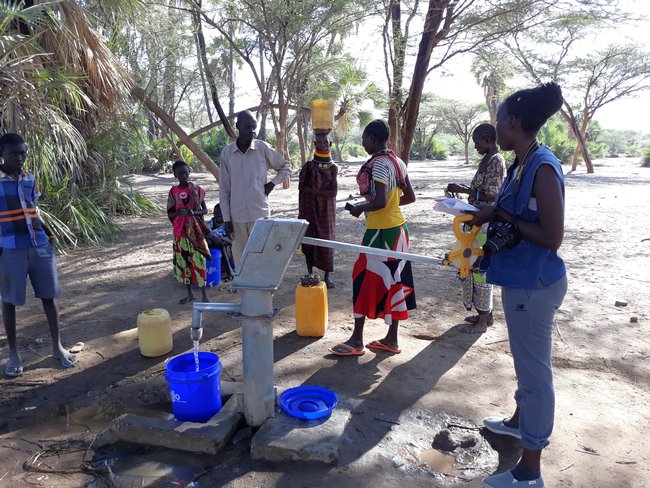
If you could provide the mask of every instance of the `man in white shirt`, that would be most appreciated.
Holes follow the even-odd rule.
[[[257,125],[255,117],[248,110],[238,113],[236,124],[238,139],[224,148],[220,156],[220,204],[225,224],[225,230],[233,236],[232,252],[237,267],[255,220],[270,216],[270,208],[268,202],[268,196],[275,186],[290,177],[291,165],[266,142],[255,139]],[[267,182],[267,169],[274,169],[277,174]]]

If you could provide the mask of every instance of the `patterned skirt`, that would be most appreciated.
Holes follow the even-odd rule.
[[[305,236],[328,240],[335,240],[336,236],[336,217],[335,198],[316,197],[308,198],[312,195],[306,195],[301,201],[302,208],[301,212],[309,223]],[[305,256],[307,265],[312,266],[327,272],[332,272],[334,269],[334,249],[302,244],[302,250]]]
[[[386,324],[390,324],[395,320],[404,320],[408,318],[408,311],[416,308],[413,278],[410,261],[382,257],[364,254],[360,254],[353,268],[353,310],[355,317],[383,318]],[[362,244],[373,248],[386,249],[402,252],[409,252],[408,227],[404,223],[402,226],[386,229],[369,229],[365,232]]]
[[[189,239],[185,237],[178,237],[174,236],[173,247],[173,255],[174,275],[177,280],[184,284],[193,284],[202,287],[206,286],[206,258],[194,247]]]

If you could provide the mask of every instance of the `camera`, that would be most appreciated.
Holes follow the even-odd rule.
[[[352,203],[347,202],[345,205],[345,210],[350,211],[354,209],[354,205],[350,204]]]
[[[515,224],[496,220],[492,220],[488,225],[487,234],[487,239],[483,247],[484,256],[490,256],[495,254],[504,249],[513,247],[522,239]]]

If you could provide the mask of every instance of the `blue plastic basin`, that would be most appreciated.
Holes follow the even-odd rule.
[[[338,402],[337,394],[326,388],[315,386],[300,386],[286,390],[280,395],[279,402],[282,409],[289,415],[297,418],[308,419],[318,419],[329,415],[336,406]]]

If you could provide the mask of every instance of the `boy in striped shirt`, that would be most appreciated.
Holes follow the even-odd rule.
[[[76,357],[62,347],[60,340],[58,308],[54,299],[60,294],[54,247],[55,237],[38,214],[36,202],[40,195],[34,176],[23,169],[27,154],[27,147],[20,134],[8,133],[0,136],[0,254],[0,296],[2,300],[2,313],[9,349],[9,358],[4,371],[6,377],[17,377],[23,374],[22,359],[17,349],[16,332],[16,306],[24,305],[26,296],[26,280],[29,275],[36,297],[41,299],[50,330],[54,357],[66,368],[75,366],[78,362]]]

